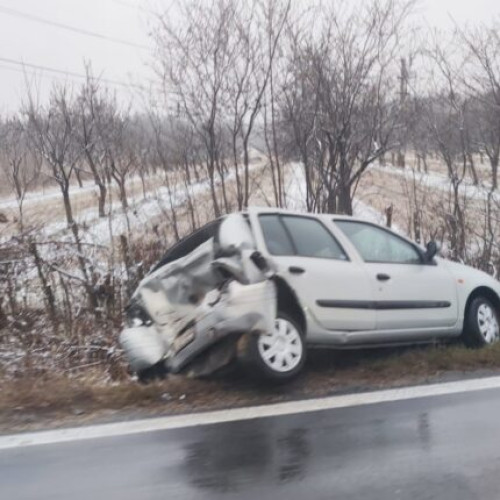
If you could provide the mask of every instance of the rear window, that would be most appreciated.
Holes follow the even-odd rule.
[[[292,255],[296,254],[294,248],[284,226],[282,224],[278,215],[260,215],[259,220],[263,233],[266,245],[267,248],[270,254],[278,256]]]
[[[283,216],[282,219],[291,237],[296,250],[296,254],[300,256],[344,260],[348,260],[347,256],[328,229],[319,221],[311,218],[296,216]]]
[[[259,220],[261,225],[266,246],[270,254],[278,256],[286,256],[295,255],[307,257],[326,258],[342,260],[349,260],[342,248],[327,228],[320,221],[307,217],[281,215],[273,214],[259,215]]]
[[[218,227],[222,219],[218,219],[209,223],[181,240],[167,251],[159,262],[155,266],[152,270],[152,272],[167,264],[183,257],[187,255],[204,243],[215,236]]]

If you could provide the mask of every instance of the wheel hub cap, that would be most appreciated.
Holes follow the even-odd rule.
[[[487,343],[491,343],[498,340],[499,334],[499,326],[496,314],[491,307],[487,304],[481,304],[478,309],[477,315],[478,325],[480,331],[484,338]]]
[[[293,324],[286,319],[278,318],[275,322],[275,326],[273,331],[265,334],[261,334],[258,339],[258,347],[259,353],[266,365],[275,371],[282,372],[287,372],[292,370],[301,362],[303,351],[303,347],[299,332]]]

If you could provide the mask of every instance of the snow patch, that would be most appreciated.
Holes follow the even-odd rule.
[[[303,165],[299,162],[295,162],[289,164],[285,181],[286,207],[292,210],[303,211],[307,211],[306,200],[306,180]],[[385,224],[385,215],[360,199],[356,197],[353,202],[353,216],[381,225]],[[393,228],[398,232],[403,232],[398,228]]]
[[[434,173],[419,172],[411,169],[396,167],[389,165],[379,166],[381,165],[373,165],[371,169],[377,171],[405,178],[407,180],[411,181],[415,180],[419,184],[423,186],[438,189],[448,193],[452,189],[450,180],[448,176]],[[460,185],[459,190],[460,194],[465,195],[470,198],[478,200],[487,200],[491,194],[493,201],[500,201],[500,193],[491,191],[491,186],[483,182],[481,185],[475,186],[469,182],[463,181]]]

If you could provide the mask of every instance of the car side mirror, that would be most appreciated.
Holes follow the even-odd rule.
[[[432,260],[438,252],[439,250],[438,244],[433,240],[432,240],[427,243],[425,252],[424,257],[425,262],[428,263],[432,261]]]

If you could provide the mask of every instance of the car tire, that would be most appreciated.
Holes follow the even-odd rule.
[[[156,381],[165,379],[167,377],[168,371],[163,360],[150,367],[137,372],[137,376],[138,380],[141,384],[147,384]]]
[[[467,347],[478,348],[491,344],[499,340],[500,336],[500,324],[498,312],[489,300],[484,297],[475,297],[472,301],[467,309],[464,320],[464,328],[462,336],[464,342]]]
[[[304,365],[306,357],[305,333],[296,320],[286,313],[279,311],[275,321],[275,328],[272,332],[256,334],[251,333],[244,336],[241,340],[239,348],[239,358],[244,364],[251,375],[279,382],[284,382],[292,379],[300,372]]]

